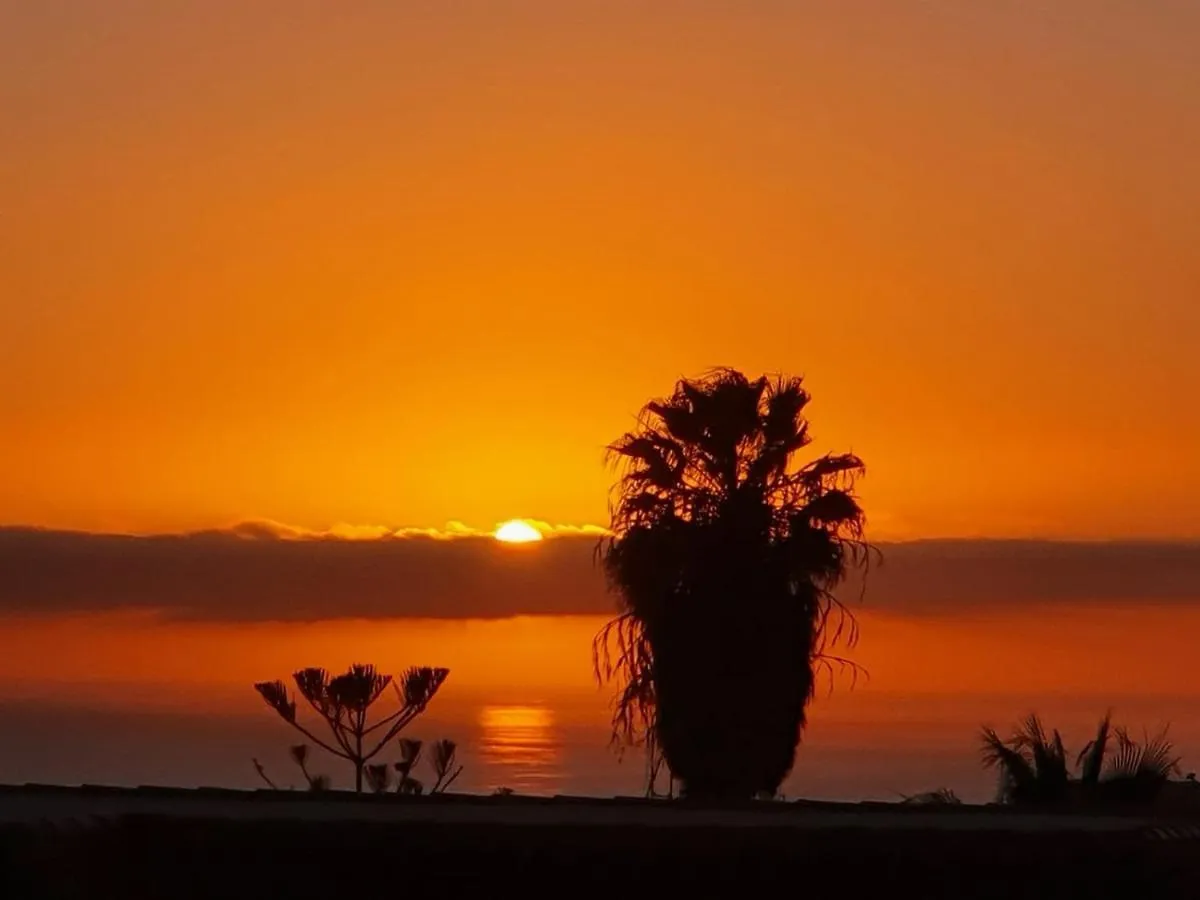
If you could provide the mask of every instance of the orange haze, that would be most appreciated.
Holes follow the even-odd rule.
[[[646,398],[715,363],[807,374],[820,448],[855,449],[870,463],[865,499],[878,535],[1200,536],[1200,368],[1196,362],[1200,273],[1200,7],[1188,3],[1054,2],[635,3],[609,0],[361,4],[87,1],[2,4],[0,17],[0,520],[87,529],[178,530],[262,517],[297,526],[492,524],[519,515],[573,523],[603,522],[608,481],[600,453]]]

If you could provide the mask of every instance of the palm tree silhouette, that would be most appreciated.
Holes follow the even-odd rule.
[[[597,636],[594,648],[597,675],[621,683],[614,714],[614,736],[636,741],[652,735],[687,798],[732,799],[775,793],[792,766],[819,665],[849,664],[825,652],[842,637],[852,645],[856,636],[854,618],[831,592],[851,567],[868,565],[870,548],[862,539],[864,515],[854,495],[854,481],[865,472],[862,460],[851,454],[827,455],[800,466],[794,456],[811,442],[804,411],[810,399],[799,378],[751,379],[733,369],[718,369],[697,380],[681,380],[670,397],[648,403],[636,427],[608,448],[623,472],[615,489],[610,533],[597,548],[610,584],[621,595],[622,613]]]
[[[1015,730],[1007,740],[1001,739],[994,729],[986,727],[982,731],[983,744],[982,753],[985,767],[998,769],[1000,775],[998,801],[1018,805],[1056,805],[1066,802],[1070,789],[1070,778],[1064,743],[1057,729],[1048,735],[1038,715],[1030,714]],[[1081,757],[1088,756],[1085,768],[1090,777],[1098,778],[1108,732],[1106,719],[1104,728]]]
[[[983,761],[987,767],[996,769],[1000,772],[999,802],[1016,805],[1050,807],[1069,805],[1100,807],[1144,806],[1152,803],[1171,776],[1179,774],[1179,760],[1165,728],[1154,736],[1145,733],[1142,741],[1132,738],[1126,729],[1112,724],[1111,713],[1106,713],[1098,725],[1095,737],[1085,745],[1075,761],[1078,777],[1073,779],[1068,768],[1067,755],[1061,736],[1056,729],[1048,735],[1037,714],[1031,714],[1004,740],[991,728],[983,728]]]

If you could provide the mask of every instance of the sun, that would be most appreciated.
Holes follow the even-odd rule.
[[[543,534],[527,522],[520,520],[511,520],[501,524],[494,533],[495,540],[507,543],[531,543],[543,540]]]

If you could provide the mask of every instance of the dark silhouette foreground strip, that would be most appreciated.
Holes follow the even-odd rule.
[[[670,884],[676,893],[731,896],[795,884],[799,873],[814,896],[890,896],[904,885],[919,897],[1183,897],[1197,882],[1197,841],[1152,841],[1138,831],[1097,834],[1069,832],[1059,834],[839,829],[798,832],[788,828],[631,828],[622,826],[522,827],[462,824],[196,820],[132,817],[86,828],[53,830],[10,826],[0,830],[7,893],[10,897],[239,898],[350,896],[393,889],[399,877],[407,890],[524,892],[534,887],[563,891],[618,891],[639,885]]]

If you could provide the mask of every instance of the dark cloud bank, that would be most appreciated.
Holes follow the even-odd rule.
[[[522,614],[591,614],[612,612],[615,604],[593,562],[594,536],[559,536],[535,546],[507,547],[487,537],[438,538],[414,536],[378,540],[288,539],[249,530],[140,537],[0,527],[0,615],[150,609],[174,618],[226,621],[303,620],[360,617],[494,618]],[[881,545],[885,562],[871,570],[865,604],[872,610],[913,614],[944,614],[1030,604],[1084,602],[1200,603],[1200,543],[987,541],[929,541]],[[846,600],[856,601],[857,584],[841,591]]]

